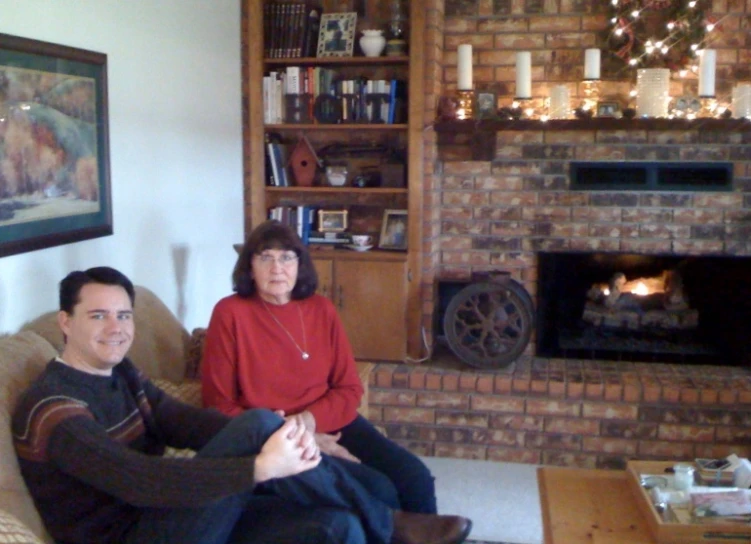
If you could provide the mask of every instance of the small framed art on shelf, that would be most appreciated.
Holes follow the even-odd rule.
[[[475,92],[476,114],[476,118],[481,119],[495,118],[497,110],[497,94],[495,91],[483,90]]]
[[[597,117],[606,118],[613,118],[621,116],[621,112],[619,103],[615,101],[601,101],[597,103]]]
[[[348,225],[348,219],[347,221],[348,212],[345,210],[318,210],[319,229],[318,230],[322,232],[342,232],[346,230]]]
[[[333,13],[323,14],[321,18],[317,52],[317,57],[329,57],[334,56],[345,57],[353,55],[354,38],[357,19],[357,12],[346,12],[344,13]]]
[[[407,250],[407,230],[408,214],[407,210],[402,210],[386,209],[384,212],[379,241],[379,249],[402,250]]]

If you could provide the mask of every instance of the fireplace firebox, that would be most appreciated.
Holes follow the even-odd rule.
[[[751,258],[716,256],[687,256],[598,253],[551,253],[538,253],[537,334],[537,355],[550,357],[676,363],[695,363],[729,365],[751,365]]]

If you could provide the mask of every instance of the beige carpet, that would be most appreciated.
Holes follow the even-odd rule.
[[[541,544],[543,538],[540,506],[535,465],[427,457],[422,458],[435,475],[439,513],[464,515],[473,520],[473,529],[469,537],[472,542],[515,544]]]

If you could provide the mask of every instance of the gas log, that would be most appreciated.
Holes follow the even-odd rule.
[[[660,276],[627,280],[625,274],[618,272],[613,275],[607,284],[603,283],[594,284],[588,291],[582,318],[585,322],[598,326],[631,330],[654,329],[683,330],[697,328],[699,315],[697,310],[691,309],[683,288],[680,272],[676,270],[664,270]]]

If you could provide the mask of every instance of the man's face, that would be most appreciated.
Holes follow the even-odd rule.
[[[80,301],[73,309],[72,315],[61,311],[58,315],[58,322],[67,339],[62,357],[65,362],[80,370],[95,374],[110,375],[113,367],[120,363],[132,344],[134,333],[133,310],[130,299],[125,289],[119,286],[91,283],[82,287],[79,297]]]

